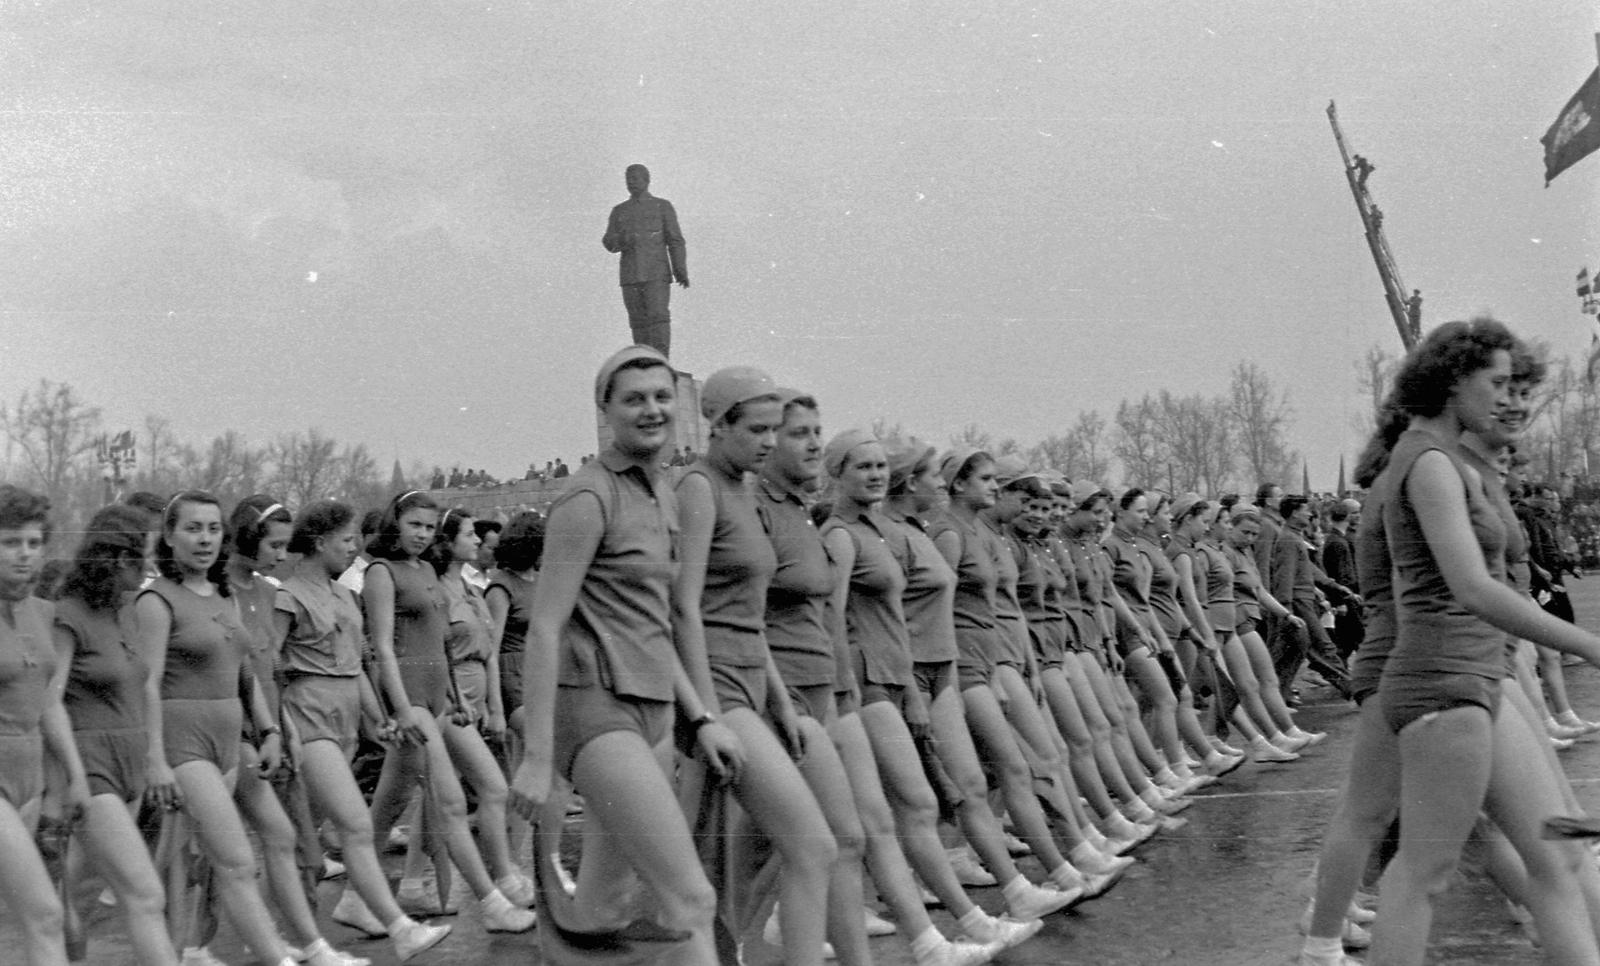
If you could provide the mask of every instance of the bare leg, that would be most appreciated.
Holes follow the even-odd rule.
[[[274,905],[285,920],[297,943],[304,946],[322,937],[304,891],[296,858],[296,831],[271,787],[255,773],[253,755],[241,758],[235,798],[244,820],[257,831],[261,843],[263,867]]]
[[[1331,938],[1339,936],[1351,901],[1360,885],[1362,874],[1374,845],[1384,836],[1399,805],[1400,783],[1399,743],[1384,721],[1376,697],[1367,699],[1360,708],[1351,754],[1351,766],[1340,803],[1325,833],[1317,869],[1317,882],[1312,923],[1307,935]]]
[[[443,723],[441,732],[452,761],[464,780],[472,786],[477,797],[478,841],[491,875],[497,880],[510,874],[517,868],[512,863],[506,823],[508,785],[498,763],[479,732],[475,728]]]
[[[33,840],[33,831],[37,824],[38,802],[37,797],[20,812],[7,801],[0,798],[0,851],[7,857],[0,865],[0,897],[14,920],[24,947],[23,953],[29,966],[67,966],[68,961],[63,938],[64,912],[57,893]]]
[[[103,794],[92,797],[78,834],[89,862],[100,874],[117,897],[127,925],[130,943],[141,966],[176,966],[178,959],[166,927],[164,891],[149,854],[144,848],[137,825],[126,804],[115,795]]]
[[[820,723],[809,717],[802,717],[799,722],[805,734],[806,756],[799,764],[800,772],[813,792],[833,834],[839,852],[828,889],[827,935],[844,966],[869,966],[871,959],[862,912],[864,901],[862,875],[865,833],[852,795],[849,780],[838,752]]]
[[[375,849],[371,817],[342,750],[335,741],[315,740],[304,744],[301,767],[309,793],[316,808],[333,823],[341,845],[349,882],[381,923],[386,925],[394,922],[403,915],[390,890]]]

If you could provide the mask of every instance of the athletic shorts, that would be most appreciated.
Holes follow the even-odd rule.
[[[829,723],[835,717],[834,702],[834,686],[830,683],[826,684],[795,686],[787,686],[787,692],[796,713],[808,716],[823,724]]]
[[[190,761],[209,761],[225,774],[237,767],[243,714],[239,699],[235,698],[216,699],[162,699],[164,749],[168,766],[174,769]]]
[[[841,690],[836,688],[834,692],[834,701],[836,716],[841,717],[859,712],[859,703],[854,691],[849,689]]]
[[[954,660],[940,662],[915,662],[914,667],[914,674],[917,686],[922,692],[930,706],[941,694],[955,686],[957,674]]]
[[[504,712],[508,716],[523,705],[523,670],[525,655],[523,651],[501,651],[499,655],[500,687]]]
[[[43,747],[41,735],[36,732],[28,735],[0,735],[0,796],[19,810],[43,792]]]
[[[652,749],[671,737],[674,702],[649,700],[617,695],[598,685],[568,687],[563,685],[557,689],[553,741],[554,763],[560,774],[570,782],[576,759],[590,741],[613,732],[628,732],[636,734]]]
[[[715,663],[709,667],[719,707],[725,713],[737,707],[747,708],[762,718],[767,717],[768,703],[768,680],[766,667],[739,667]]]
[[[334,741],[349,759],[357,744],[361,714],[359,680],[355,677],[339,677],[323,675],[299,675],[290,678],[282,691],[281,704],[285,716],[295,727],[303,745],[318,740]]]
[[[1040,668],[1060,667],[1064,658],[1065,649],[1059,628],[1052,624],[1037,626],[1030,624],[1029,629],[1030,640]]]
[[[463,706],[473,709],[476,720],[482,721],[487,715],[487,694],[488,684],[486,663],[479,660],[469,660],[457,664],[454,669],[457,688]]]
[[[1235,629],[1235,633],[1242,637],[1258,629],[1258,622],[1257,618],[1249,617],[1241,617]]]
[[[1472,674],[1457,673],[1453,674],[1432,674],[1414,677],[1386,675],[1378,694],[1381,711],[1390,730],[1397,734],[1410,724],[1436,713],[1467,706],[1483,707],[1492,717],[1497,713],[1502,693],[1501,683],[1498,679]]]
[[[112,794],[126,803],[142,799],[146,781],[146,759],[148,751],[148,732],[143,727],[111,730],[75,731],[73,736],[86,773],[90,794],[94,796]]]

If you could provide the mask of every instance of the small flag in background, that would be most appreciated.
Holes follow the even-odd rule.
[[[1562,110],[1557,120],[1540,140],[1545,146],[1546,187],[1560,173],[1600,147],[1600,69],[1596,69]]]
[[[1577,294],[1583,298],[1587,298],[1591,293],[1591,285],[1589,277],[1589,270],[1584,266],[1577,275]]]

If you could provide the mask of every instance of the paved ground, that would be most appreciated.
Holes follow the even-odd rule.
[[[1299,890],[1319,846],[1322,831],[1347,768],[1351,711],[1325,689],[1309,687],[1302,722],[1331,736],[1296,764],[1270,766],[1247,765],[1197,800],[1185,829],[1159,837],[1137,853],[1142,861],[1111,894],[1051,920],[1040,936],[1002,957],[1006,965],[1073,963],[1127,966],[1174,963],[1190,966],[1283,966],[1300,948],[1295,923],[1305,904]],[[1490,885],[1470,866],[1441,903],[1432,962],[1532,966],[1540,959],[1512,924]],[[479,929],[469,902],[452,935],[439,949],[417,960],[420,966],[508,966],[540,960],[536,935],[489,938]],[[1600,740],[1589,740],[1562,756],[1583,800],[1600,810]],[[132,961],[115,918],[96,926],[89,961],[98,966]],[[1600,673],[1585,666],[1567,669],[1574,703],[1586,718],[1600,718]],[[1573,584],[1574,601],[1583,625],[1600,630],[1600,575]],[[328,923],[327,933],[336,944],[387,966],[394,962],[386,943],[357,941],[348,929]],[[912,961],[903,938],[875,939],[872,952],[879,963],[906,966]],[[0,966],[23,966],[9,930],[0,925]],[[242,966],[251,959],[227,936],[214,947],[225,962]],[[746,951],[752,966],[778,962],[774,950],[757,942]],[[993,912],[1001,906],[997,889],[974,890],[975,899]],[[323,910],[331,910],[336,895],[331,884],[323,891]]]

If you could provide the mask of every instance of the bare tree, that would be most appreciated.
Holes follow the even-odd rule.
[[[1123,465],[1125,483],[1141,485],[1157,485],[1165,480],[1167,454],[1162,432],[1160,405],[1147,393],[1138,403],[1130,403],[1127,399],[1120,402],[1115,415],[1116,427],[1112,445],[1113,451]]]
[[[225,503],[234,502],[259,491],[265,481],[268,455],[265,450],[253,446],[236,430],[228,430],[211,441],[203,451],[186,446],[181,451],[180,464],[183,468],[184,485],[209,491]]]
[[[1252,362],[1242,361],[1231,372],[1230,413],[1241,469],[1253,477],[1252,483],[1273,482],[1282,483],[1290,478],[1299,456],[1290,449],[1285,438],[1292,413],[1286,392],[1278,389],[1267,374]]]
[[[976,422],[965,424],[958,433],[951,436],[951,446],[956,447],[967,447],[992,452],[994,440],[991,434],[981,428]]]
[[[1104,417],[1096,410],[1081,412],[1068,435],[1074,441],[1081,456],[1081,464],[1068,471],[1068,475],[1075,479],[1081,477],[1096,481],[1105,481],[1110,471],[1109,461],[1110,445],[1106,436],[1107,423]]]
[[[1220,492],[1231,474],[1234,458],[1231,448],[1227,404],[1221,399],[1207,399],[1197,394],[1185,397],[1175,397],[1164,389],[1160,394],[1158,411],[1161,437],[1164,441],[1172,487],[1177,491]]]
[[[74,471],[96,444],[101,411],[81,401],[68,384],[42,379],[33,389],[24,390],[13,405],[0,404],[0,428],[14,447],[22,453],[28,477],[43,489],[54,502],[66,496]]]
[[[1379,344],[1372,344],[1363,358],[1355,363],[1358,389],[1370,403],[1370,410],[1350,416],[1352,427],[1364,436],[1368,436],[1375,430],[1377,418],[1398,366],[1398,360]]]
[[[908,439],[911,435],[902,422],[890,424],[887,418],[881,416],[873,420],[869,430],[875,438],[887,444],[893,441]]]
[[[385,484],[380,474],[378,465],[364,444],[346,444],[337,459],[337,478],[332,494],[339,499],[359,505],[379,502],[385,497]]]
[[[144,421],[144,444],[136,480],[140,488],[159,493],[165,493],[178,488],[180,484],[177,465],[182,445],[171,428],[170,419],[153,414],[146,414]]]
[[[270,448],[270,455],[275,468],[274,483],[282,497],[297,506],[302,506],[326,496],[337,482],[338,464],[335,439],[323,435],[318,429],[281,434]]]

